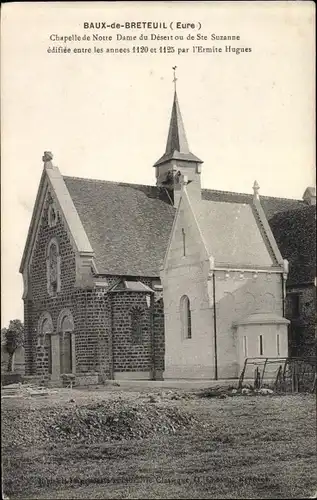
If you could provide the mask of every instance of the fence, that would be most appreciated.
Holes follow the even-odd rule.
[[[249,379],[253,367],[254,388],[259,389],[264,386],[269,387],[273,387],[276,392],[312,392],[316,390],[317,359],[312,357],[302,357],[272,358],[257,357],[253,358],[246,358],[239,380],[239,388],[241,389],[243,385],[243,381],[247,378]]]

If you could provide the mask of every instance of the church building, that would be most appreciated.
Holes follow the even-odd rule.
[[[40,377],[44,382],[58,384],[64,379],[73,378],[76,384],[95,384],[110,379],[230,379],[239,377],[246,357],[284,357],[288,355],[288,321],[285,317],[285,298],[288,264],[279,251],[268,221],[275,214],[299,206],[302,201],[260,196],[257,181],[253,187],[253,195],[202,189],[203,161],[190,151],[175,90],[165,153],[153,164],[157,185],[149,186],[64,176],[53,162],[52,153],[45,152],[43,158],[44,166],[20,269],[24,283],[24,309],[26,374]]]

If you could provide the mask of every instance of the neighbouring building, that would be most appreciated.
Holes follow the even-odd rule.
[[[289,333],[289,352],[291,356],[316,356],[316,237],[316,192],[312,187],[305,191],[304,198],[306,205],[294,210],[282,212],[276,215],[270,220],[270,224],[281,252],[289,262],[289,273],[286,285],[287,298],[286,303],[286,317],[290,320]]]
[[[287,287],[289,253],[281,244],[277,245],[268,220],[286,211],[296,211],[307,205],[305,201],[259,196],[259,187],[255,181],[252,195],[201,189],[202,160],[190,152],[175,91],[165,154],[155,163],[156,187],[64,176],[53,163],[51,153],[44,152],[44,166],[20,269],[24,282],[24,308],[26,373],[57,384],[63,375],[73,374],[77,383],[88,384],[107,379],[216,378],[237,378],[247,356],[284,357],[288,354],[288,320],[285,316],[285,295]]]

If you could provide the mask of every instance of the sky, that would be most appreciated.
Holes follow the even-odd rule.
[[[22,281],[19,268],[42,170],[43,151],[52,151],[55,163],[63,175],[145,184],[155,184],[154,162],[164,153],[173,98],[173,66],[177,65],[177,92],[190,150],[205,162],[202,167],[202,184],[204,188],[251,193],[254,179],[260,184],[260,194],[300,199],[308,185],[315,185],[315,127],[314,2],[111,2],[41,3],[26,2],[6,4],[2,7],[1,32],[1,156],[2,160],[1,183],[1,249],[2,253],[1,268],[2,290],[1,326],[7,326],[10,319],[23,318]],[[165,22],[168,29],[84,29],[84,22]],[[52,42],[49,36],[94,35],[113,36],[112,42]],[[116,41],[116,34],[132,36],[157,34],[174,37],[174,40]],[[73,48],[129,48],[130,53],[74,53]],[[48,53],[47,49],[56,46],[71,48],[71,54]],[[239,35],[240,41],[211,40],[212,33],[218,36]],[[245,53],[224,52],[225,45],[252,49]],[[148,53],[132,53],[132,46],[148,46]],[[194,24],[194,28],[177,28],[177,22]],[[193,46],[203,46],[208,51],[193,53]],[[174,47],[175,53],[159,53],[165,47]],[[207,41],[197,41],[197,34],[207,36]],[[223,52],[213,52],[213,48],[222,48]]]

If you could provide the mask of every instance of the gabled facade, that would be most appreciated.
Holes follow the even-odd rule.
[[[24,318],[26,330],[26,373],[55,384],[71,375],[80,384],[96,383],[106,379],[158,379],[171,377],[196,378],[226,378],[237,377],[246,356],[285,356],[287,352],[287,321],[284,317],[285,284],[288,268],[278,249],[267,219],[280,211],[302,206],[302,201],[259,196],[256,183],[253,195],[201,189],[202,161],[190,151],[175,91],[165,154],[155,163],[156,186],[136,185],[62,176],[58,168],[52,164],[52,154],[47,152],[43,155],[44,167],[20,269],[24,282]]]
[[[287,277],[287,262],[282,259],[255,192],[252,205],[234,203],[208,202],[191,196],[187,190],[187,177],[182,177],[182,192],[161,275],[164,293],[165,333],[165,378],[213,378],[217,379],[238,378],[246,357],[284,357],[288,355],[287,321],[284,317],[284,284]]]
[[[107,378],[124,378],[131,370],[137,378],[162,377],[164,355],[163,334],[163,318],[161,290],[151,276],[141,276],[137,282],[133,276],[124,276],[126,286],[120,286],[120,275],[99,273],[94,253],[85,230],[63,178],[58,169],[52,165],[50,153],[45,153],[42,177],[20,270],[24,279],[24,319],[26,331],[25,353],[27,374],[39,376],[45,382],[59,383],[64,375],[73,375],[79,383],[86,384]]]

